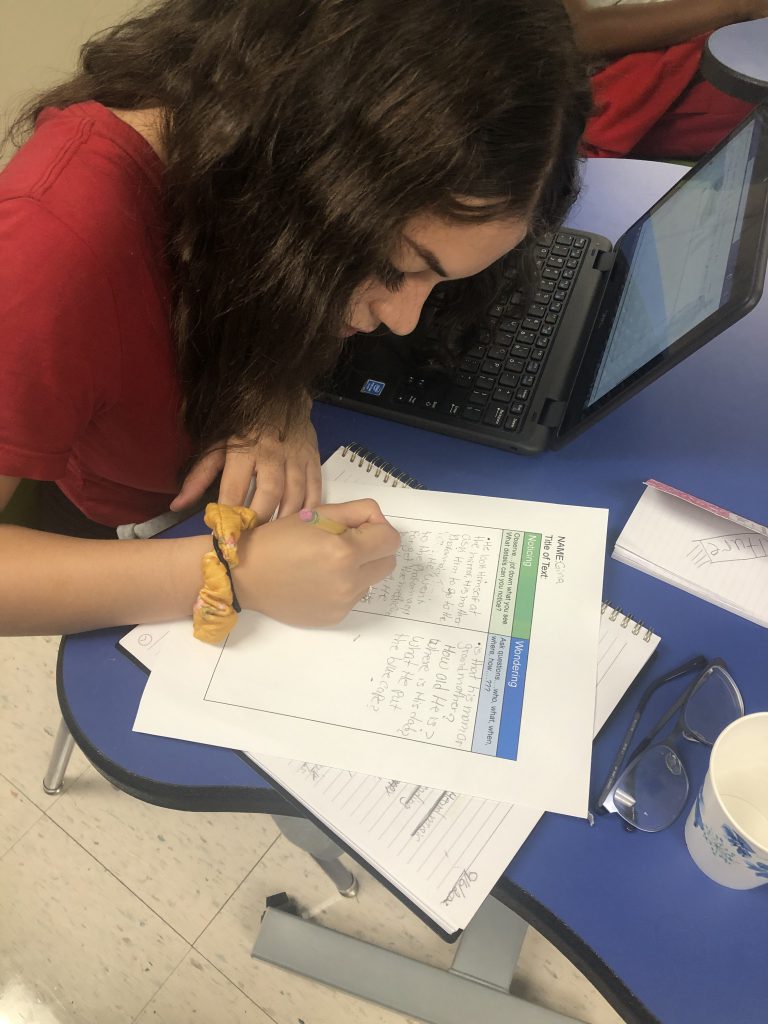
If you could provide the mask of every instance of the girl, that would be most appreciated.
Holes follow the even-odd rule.
[[[13,127],[14,140],[27,139],[0,177],[0,509],[10,501],[21,481],[39,481],[37,528],[0,525],[0,628],[4,633],[63,632],[188,615],[200,585],[200,560],[211,537],[117,542],[115,527],[193,505],[221,471],[220,502],[241,504],[255,474],[254,510],[261,525],[243,537],[234,582],[241,605],[298,625],[338,622],[368,588],[392,571],[399,539],[372,500],[322,508],[322,514],[349,527],[340,537],[306,527],[294,513],[321,500],[317,447],[308,414],[316,383],[333,365],[348,335],[382,326],[400,335],[411,331],[434,284],[478,275],[526,238],[557,223],[573,195],[578,142],[590,107],[587,83],[560,0],[167,0],[86,44],[76,76],[31,102]]]

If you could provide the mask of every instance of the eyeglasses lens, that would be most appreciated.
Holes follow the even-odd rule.
[[[662,743],[648,748],[643,754],[630,764],[620,778],[613,792],[613,801],[620,815],[637,829],[648,832],[654,832],[665,828],[673,822],[680,812],[688,795],[689,783],[683,766],[676,752],[670,747]]]
[[[700,741],[711,745],[727,725],[742,715],[744,711],[743,702],[735,683],[727,673],[717,666],[711,666],[699,685],[690,696],[684,708],[684,729],[687,734]]]

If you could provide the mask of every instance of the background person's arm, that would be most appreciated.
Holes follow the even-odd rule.
[[[768,16],[768,0],[667,0],[663,2],[622,4],[615,6],[594,8],[586,0],[563,0],[572,23],[576,42],[582,53],[592,57],[614,57],[633,52],[656,49],[680,43],[697,35],[729,24]]]

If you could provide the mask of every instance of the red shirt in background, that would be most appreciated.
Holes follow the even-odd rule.
[[[57,482],[61,490],[88,518],[108,526],[143,521],[165,511],[178,490],[179,476],[192,448],[178,418],[180,400],[170,328],[169,274],[164,255],[165,233],[161,198],[162,162],[139,133],[98,103],[88,102],[60,110],[44,110],[33,134],[0,176],[0,475]]]

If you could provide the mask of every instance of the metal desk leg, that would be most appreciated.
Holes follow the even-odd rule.
[[[574,1019],[527,1002],[509,994],[508,989],[527,925],[516,915],[489,896],[461,938],[453,969],[445,971],[301,919],[286,910],[269,907],[265,912],[252,956],[400,1013],[423,1020],[429,1024],[465,1024],[469,1021],[481,1021],[485,1024],[575,1024]]]
[[[272,815],[273,819],[285,837],[301,849],[308,853],[334,884],[340,894],[345,897],[352,898],[356,896],[358,891],[358,882],[354,875],[340,862],[339,858],[344,852],[316,826],[306,819],[295,817]]]
[[[74,746],[74,741],[62,717],[56,735],[47,770],[42,783],[45,794],[56,795],[60,793],[62,789],[63,780]]]

